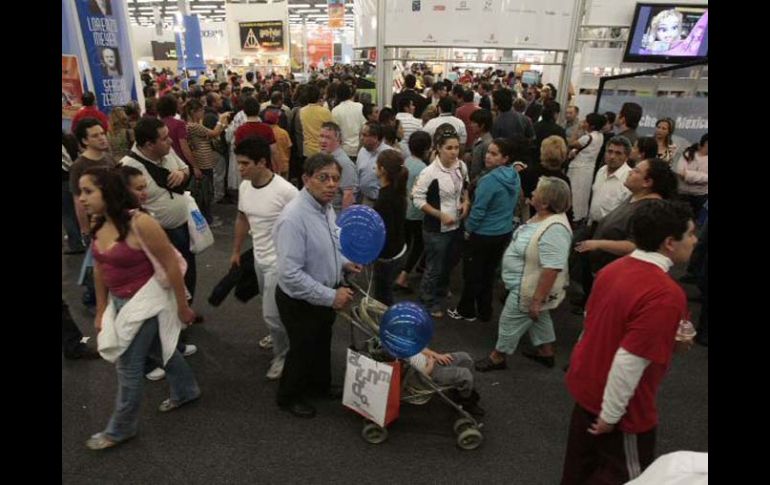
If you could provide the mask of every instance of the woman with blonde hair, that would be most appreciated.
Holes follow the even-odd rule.
[[[567,154],[567,147],[566,143],[562,137],[557,135],[552,135],[543,140],[540,147],[540,164],[533,167],[529,167],[520,173],[522,181],[522,190],[523,196],[529,205],[530,214],[534,214],[536,211],[531,202],[533,193],[541,177],[556,177],[566,182],[569,187],[571,187],[570,179],[563,173],[563,166],[566,160]],[[570,207],[567,213],[568,220],[572,221],[572,211]]]
[[[432,105],[428,105],[421,116],[421,120],[424,127],[431,119],[438,117],[438,111],[437,107]]]
[[[123,107],[114,107],[110,113],[109,118],[109,130],[107,134],[108,139],[112,155],[114,160],[120,160],[127,155],[134,143],[134,135],[129,123],[129,119]]]
[[[643,37],[641,46],[644,53],[664,53],[677,46],[681,43],[681,36],[683,24],[683,14],[675,9],[668,9],[660,12],[654,16],[647,31]]]
[[[476,363],[476,369],[483,372],[507,368],[506,357],[515,351],[522,336],[528,331],[534,346],[539,347],[538,353],[524,355],[548,367],[553,367],[555,362],[553,345],[555,334],[549,310],[556,308],[564,298],[569,275],[567,263],[572,239],[572,232],[565,213],[571,202],[570,188],[563,180],[553,177],[541,177],[532,196],[532,203],[536,209],[536,214],[514,232],[512,241],[504,253],[502,265],[502,279],[509,293],[500,316],[497,342],[490,355]]]

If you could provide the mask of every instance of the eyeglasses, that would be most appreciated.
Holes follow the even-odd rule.
[[[332,175],[325,173],[322,173],[312,176],[317,180],[322,183],[326,183],[330,180],[331,180],[336,183],[340,182],[341,176],[339,175]]]

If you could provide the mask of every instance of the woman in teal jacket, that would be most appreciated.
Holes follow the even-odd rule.
[[[467,239],[464,252],[463,274],[464,284],[461,299],[456,309],[447,311],[451,318],[473,321],[478,317],[484,322],[492,319],[492,289],[497,266],[507,245],[510,240],[513,228],[513,213],[522,191],[518,173],[510,166],[513,161],[513,142],[504,138],[497,138],[489,145],[485,159],[486,174],[479,180],[470,214],[465,225]]]

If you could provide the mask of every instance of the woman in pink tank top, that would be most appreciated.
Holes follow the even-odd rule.
[[[111,299],[119,320],[122,307],[130,302],[137,308],[142,302],[134,299],[141,298],[141,290],[154,275],[154,267],[146,251],[158,261],[165,271],[176,301],[177,314],[181,322],[190,324],[196,316],[187,301],[182,273],[170,241],[157,221],[139,210],[138,202],[125,185],[117,169],[92,168],[85,171],[78,182],[81,190],[80,201],[88,214],[95,219],[91,232],[93,240],[94,272],[97,305],[95,321],[97,332],[101,331],[102,321]],[[105,430],[92,436],[86,443],[87,448],[98,450],[114,446],[131,438],[136,434],[144,381],[144,366],[154,344],[159,339],[159,320],[156,314],[143,322],[128,346],[120,355],[116,363],[119,384],[116,408]],[[200,391],[192,371],[178,350],[174,351],[165,368],[172,396],[161,404],[160,411],[169,411],[198,398]]]

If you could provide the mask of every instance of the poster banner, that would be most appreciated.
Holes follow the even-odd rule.
[[[284,25],[283,21],[278,20],[274,21],[239,22],[241,49],[245,51],[276,51],[283,50],[284,42]]]
[[[324,69],[333,65],[333,32],[329,27],[319,25],[314,28],[307,27],[307,53],[309,65],[318,69]]]
[[[113,4],[113,0],[75,0],[82,37],[93,82],[93,88],[100,110],[108,114],[114,106],[122,106],[137,98],[131,47],[129,40],[129,26],[125,8]]]
[[[83,93],[83,88],[77,56],[71,55],[62,55],[62,118],[72,119],[81,106],[81,101]]]
[[[201,70],[205,69],[205,64],[203,54],[202,40],[199,20],[197,15],[186,15],[182,17],[184,31],[175,33],[175,40],[178,57],[178,67],[182,70]]]
[[[643,114],[636,132],[641,136],[654,136],[656,123],[659,119],[667,117],[672,118],[675,124],[674,144],[683,149],[680,145],[689,145],[699,141],[702,135],[708,132],[708,97],[670,98],[672,97],[611,95],[604,93],[601,98],[598,112],[603,113],[607,111],[619,113],[624,103],[629,102],[638,103],[642,108]],[[684,139],[677,143],[677,138]]]
[[[328,0],[328,13],[329,21],[328,26],[333,29],[340,29],[344,27],[345,4],[344,0]]]

